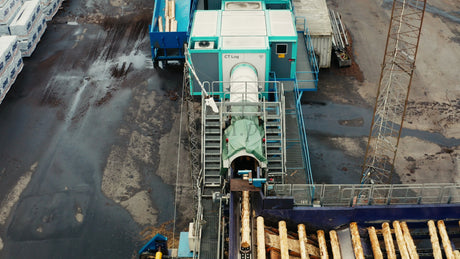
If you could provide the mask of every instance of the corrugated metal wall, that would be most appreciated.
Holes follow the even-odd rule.
[[[332,35],[311,35],[312,44],[313,44],[315,52],[318,56],[318,66],[321,68],[329,68],[331,63],[331,59],[332,39]]]

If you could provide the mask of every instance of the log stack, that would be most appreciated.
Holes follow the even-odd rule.
[[[336,230],[327,231],[323,230],[308,231],[304,224],[297,225],[297,232],[290,232],[285,221],[280,221],[277,227],[268,227],[264,225],[264,219],[261,217],[257,217],[257,254],[256,258],[265,259],[290,259],[299,258],[303,259],[318,258],[324,259],[329,258],[339,259],[344,258],[399,258],[418,259],[420,255],[418,254],[417,247],[407,223],[403,221],[385,222],[380,225],[371,226],[366,228],[360,228],[356,222],[351,222],[345,235],[350,236],[350,240],[343,239],[343,235],[338,236]],[[451,243],[446,225],[442,220],[435,222],[431,220],[427,222],[428,229],[422,230],[418,229],[417,232],[424,232],[429,233],[431,241],[433,258],[437,258],[460,259],[460,251],[453,249]],[[348,246],[352,248],[348,253],[340,246]],[[425,257],[427,248],[423,249]],[[450,233],[458,231],[453,229]]]
[[[175,18],[176,13],[175,10],[175,0],[165,0],[164,19],[161,15],[158,19],[158,22],[159,32],[177,32],[177,21]]]

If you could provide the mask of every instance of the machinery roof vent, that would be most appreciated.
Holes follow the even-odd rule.
[[[233,2],[226,2],[225,5],[225,10],[262,10],[262,6],[261,2],[235,2],[231,1]]]
[[[215,43],[211,41],[197,41],[199,42],[195,42],[194,47],[194,49],[214,49],[214,47]]]

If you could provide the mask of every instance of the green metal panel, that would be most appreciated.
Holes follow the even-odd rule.
[[[223,61],[221,53],[220,52],[218,56],[219,62],[219,81],[222,82],[223,80],[222,61]],[[219,87],[221,92],[223,92],[223,84],[221,83],[220,82]],[[221,98],[223,97],[222,95]]]
[[[282,79],[289,79],[293,78],[292,75],[292,66],[291,61],[289,61],[293,56],[293,44],[295,44],[295,42],[271,42],[271,71],[272,71],[276,73],[276,77]],[[287,53],[284,55],[278,55],[277,52],[277,44],[286,44],[287,46]],[[295,65],[294,67],[294,76],[295,74]]]
[[[274,4],[285,5],[290,6],[290,0],[265,0],[265,4],[267,5],[271,4],[276,5]]]
[[[291,73],[290,78],[294,79],[296,76],[296,71],[297,53],[297,42],[296,42],[292,44],[292,54],[291,58],[295,61],[290,62],[291,64]]]
[[[190,55],[191,57],[192,63],[196,70],[195,71],[201,82],[206,82],[204,81],[212,82],[218,80],[219,71],[218,70],[218,51],[210,52],[191,51]],[[201,88],[196,80],[192,75],[191,85],[190,83],[191,91],[192,95],[201,95]],[[221,89],[205,89],[211,92],[219,91]]]
[[[266,162],[266,158],[264,152],[262,140],[264,136],[264,128],[261,126],[259,126],[258,118],[254,116],[246,117],[235,116],[232,120],[231,124],[225,129],[224,134],[224,138],[229,140],[227,143],[223,142],[222,158],[227,159],[239,152],[243,150],[248,153],[254,155],[255,158],[262,162]]]

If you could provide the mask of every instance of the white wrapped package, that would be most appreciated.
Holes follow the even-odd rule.
[[[9,25],[7,24],[0,24],[0,36],[6,35],[10,35],[9,30]]]
[[[0,77],[0,103],[2,102],[6,95],[9,90],[10,90],[18,75],[22,70],[23,66],[23,61],[18,51],[14,52],[16,53],[12,59],[12,61],[8,67],[8,71],[1,76]]]
[[[7,0],[2,7],[1,5],[0,8],[0,24],[4,24],[6,25],[10,24],[12,20],[20,9],[20,8],[22,4],[22,0]]]
[[[9,27],[10,34],[19,36],[20,37],[26,37],[30,34],[32,30],[36,25],[36,23],[42,21],[39,19],[42,15],[42,14],[39,0],[34,0],[25,2],[14,18]]]
[[[45,16],[45,19],[48,21],[52,20],[52,19],[55,15],[59,9],[63,1],[64,0],[52,0],[49,5],[43,8],[43,12]]]
[[[42,22],[37,22],[35,27],[30,34],[31,35],[27,38],[20,38],[19,45],[19,47],[22,53],[22,57],[30,57],[35,49],[37,45],[45,31],[47,27],[46,21],[44,17],[42,16],[41,15],[40,20]]]
[[[11,84],[10,85],[9,72],[10,69],[8,69],[8,73],[5,75],[0,76],[0,104],[6,94],[10,88]]]
[[[51,4],[52,4],[53,1],[56,1],[54,0],[40,0],[41,7],[44,9],[47,7]]]
[[[21,7],[23,0],[7,0],[5,3],[4,7],[0,8],[0,16],[4,17],[0,19],[0,35],[10,35],[9,25],[13,20],[16,16]]]
[[[7,72],[9,67],[13,61],[14,56],[19,54],[18,51],[18,40],[16,36],[1,36],[0,39],[0,75],[2,75]]]

